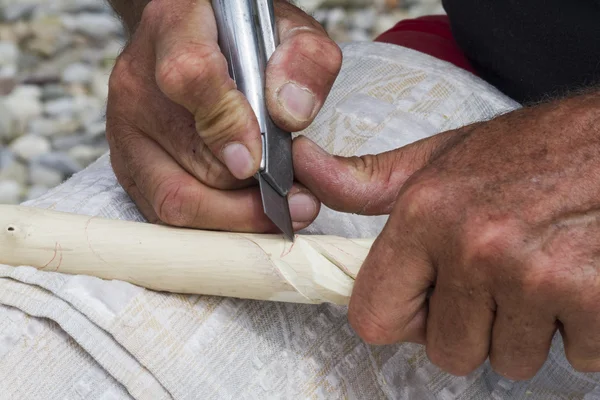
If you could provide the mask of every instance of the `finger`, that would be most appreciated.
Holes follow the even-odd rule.
[[[403,224],[402,215],[392,217],[381,234],[375,242],[357,277],[349,305],[348,317],[352,326],[359,336],[369,343],[382,345],[403,342],[425,343],[427,312],[427,293],[435,278],[435,275],[428,258],[409,228]]]
[[[124,155],[130,175],[144,197],[151,205],[160,220],[170,225],[195,228],[222,230],[241,232],[275,232],[276,228],[270,220],[265,216],[259,191],[256,187],[245,189],[226,191],[218,190],[205,186],[184,170],[155,142],[141,134],[133,134],[127,139],[131,142],[125,149],[136,149]],[[308,225],[318,215],[318,205],[309,192],[299,188],[290,199],[290,207],[296,228],[300,229]]]
[[[193,116],[184,108],[172,102],[161,93],[155,86],[154,89],[148,88],[148,97],[154,100],[147,103],[145,107],[133,107],[129,113],[140,129],[145,132],[173,157],[186,171],[208,186],[218,189],[236,189],[245,188],[256,184],[256,180],[252,178],[241,180],[234,177],[223,163],[216,157],[198,134],[196,130]]]
[[[583,312],[580,310],[574,310],[567,316],[561,317],[561,333],[563,337],[565,352],[567,358],[569,362],[577,371],[584,372],[600,372],[600,334],[600,319],[597,312]]]
[[[286,1],[278,1],[275,5],[275,12],[278,25],[280,44],[268,63],[266,93],[267,105],[273,120],[284,129],[294,132],[304,129],[311,123],[323,105],[340,70],[342,62],[342,54],[340,48],[327,34],[318,22],[298,8]]]
[[[419,141],[399,149],[379,154],[345,158],[333,156],[327,153],[313,142],[303,136],[294,140],[293,153],[296,178],[306,186],[319,200],[329,207],[339,211],[367,215],[389,214],[402,186],[411,175],[426,165],[436,150],[450,139],[455,131],[449,131],[430,138]]]
[[[556,328],[555,318],[552,314],[547,312],[548,308],[547,304],[542,304],[537,299],[523,300],[519,301],[513,297],[498,305],[492,333],[492,342],[490,352],[490,362],[494,370],[499,374],[509,379],[516,380],[525,380],[533,378],[537,372],[543,365],[547,358]]]
[[[227,63],[218,46],[216,24],[210,2],[206,0],[191,2],[185,14],[180,16],[177,20],[167,19],[161,22],[161,16],[167,14],[172,2],[163,1],[149,3],[155,11],[158,29],[154,38],[156,47],[156,80],[160,89],[171,100],[183,106],[194,115],[197,132],[211,150],[227,167],[236,178],[241,179],[249,178],[258,170],[261,159],[262,146],[260,133],[256,116],[243,94],[236,89],[236,85],[229,75]]]
[[[487,359],[494,316],[494,303],[491,295],[480,289],[481,285],[475,284],[469,279],[454,278],[446,275],[449,270],[455,271],[456,269],[438,267],[438,276],[435,288],[429,301],[429,314],[427,322],[427,343],[426,348],[429,359],[443,370],[457,376],[464,376],[470,373],[482,364]]]

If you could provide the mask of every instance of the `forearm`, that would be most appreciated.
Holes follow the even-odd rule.
[[[142,14],[145,7],[151,0],[108,0],[108,2],[119,16],[130,35],[134,32],[141,19]]]

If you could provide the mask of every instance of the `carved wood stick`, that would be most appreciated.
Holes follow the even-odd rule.
[[[355,278],[372,244],[372,240],[352,240],[334,236],[298,236],[293,244],[284,240],[281,235],[244,234],[175,228],[143,223],[107,219],[64,213],[29,207],[0,205],[0,264],[15,266],[31,266],[41,270],[94,276],[104,279],[120,280],[158,291],[223,296],[250,299],[304,303],[317,303],[328,302],[343,305],[348,303]]]

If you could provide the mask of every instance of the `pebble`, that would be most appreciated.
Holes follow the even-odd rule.
[[[58,99],[64,97],[68,96],[68,91],[63,85],[59,84],[51,84],[43,85],[41,100],[45,102]]]
[[[13,120],[13,134],[18,136],[24,133],[28,121],[33,118],[39,117],[43,113],[41,102],[37,99],[32,97],[14,96],[6,96],[4,99],[4,107],[8,110],[9,118]]]
[[[108,87],[110,75],[110,71],[100,71],[93,74],[91,86],[92,86],[92,93],[98,98],[107,98],[108,94]]]
[[[76,117],[85,118],[96,114],[101,108],[102,101],[86,95],[77,95],[79,96],[65,97],[44,103],[44,111],[47,115],[55,118],[68,117]]]
[[[109,78],[115,61],[127,40],[119,20],[111,11],[108,2],[99,0],[0,0],[0,203],[14,203],[35,198],[87,166],[108,150],[105,134],[105,117]],[[295,0],[295,4],[311,14],[326,27],[331,37],[337,42],[370,40],[402,19],[424,14],[443,12],[440,0]]]
[[[94,147],[90,146],[83,145],[79,145],[72,148],[68,151],[69,156],[75,161],[84,167],[84,168],[88,166],[96,160],[105,153],[108,149]]]
[[[66,176],[70,176],[81,170],[83,168],[82,165],[78,163],[65,152],[56,151],[58,152],[45,153],[37,157],[33,161],[39,165],[45,167],[58,171],[62,174]]]
[[[28,171],[27,167],[23,162],[19,161],[15,155],[10,151],[6,149],[2,149],[0,153],[0,180],[10,180],[15,181],[22,185],[26,185],[28,178]]]
[[[121,23],[116,17],[109,14],[82,13],[75,15],[68,15],[63,17],[63,24],[68,29],[75,32],[79,32],[98,40],[104,39],[122,31]]]
[[[77,146],[84,145],[90,146],[93,142],[88,136],[78,133],[52,138],[52,149],[59,151],[67,151],[72,148]]]
[[[4,66],[0,66],[0,96],[5,96],[11,93],[14,89],[17,84],[17,67],[13,65],[6,65]]]
[[[62,81],[66,83],[89,83],[92,79],[94,74],[93,70],[91,66],[80,63],[75,63],[68,66],[63,72],[62,77]]]
[[[99,122],[96,122],[88,124],[85,128],[85,133],[87,137],[93,140],[96,140],[104,137],[106,132],[106,123],[103,121]]]
[[[0,143],[7,143],[9,142],[18,136],[16,125],[16,121],[15,117],[10,109],[4,103],[4,101],[0,100]]]
[[[36,157],[49,152],[51,148],[50,142],[45,137],[29,134],[20,137],[11,143],[10,148],[14,153],[25,161],[29,161]]]
[[[75,133],[80,128],[81,124],[75,119],[68,117],[64,117],[62,118],[38,118],[30,120],[27,129],[28,132],[35,135],[39,135],[47,137],[57,137],[69,135]]]
[[[20,184],[14,181],[10,180],[0,180],[0,204],[17,204],[20,202],[23,188]]]
[[[15,43],[6,41],[0,41],[0,66],[13,65],[17,63],[19,55],[19,49]]]
[[[64,175],[59,171],[37,163],[32,163],[29,167],[29,183],[33,185],[42,186],[49,188],[54,187],[62,183],[64,179]]]

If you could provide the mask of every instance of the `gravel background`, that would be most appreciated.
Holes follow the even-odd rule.
[[[108,149],[105,138],[104,118],[108,79],[114,61],[125,39],[120,24],[103,0],[0,0],[0,203],[17,203],[40,195],[91,163]],[[337,42],[370,40],[402,19],[428,14],[443,13],[439,0],[300,0],[295,2],[314,16]]]

